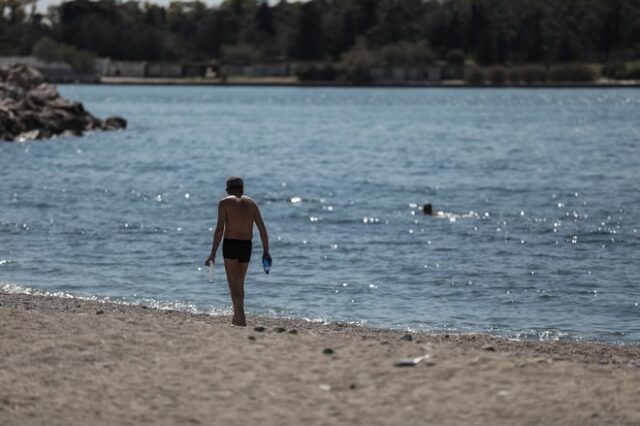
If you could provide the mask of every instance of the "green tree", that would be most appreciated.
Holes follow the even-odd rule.
[[[323,57],[320,47],[320,43],[322,38],[322,18],[315,2],[307,2],[302,5],[299,14],[298,24],[296,30],[295,39],[291,53],[295,59],[309,60],[320,59]]]
[[[573,0],[559,1],[535,0],[310,0],[304,2],[281,0],[275,4],[266,0],[226,0],[215,7],[201,1],[172,2],[168,6],[128,0],[67,0],[50,9],[46,20],[33,9],[34,0],[0,0],[0,55],[27,55],[44,36],[60,44],[114,59],[208,61],[222,56],[222,47],[250,46],[264,59],[273,60],[288,57],[297,60],[338,60],[353,50],[361,38],[373,54],[384,48],[392,51],[404,43],[427,43],[437,60],[445,60],[448,51],[455,49],[485,65],[511,63],[518,64],[543,63],[548,67],[555,63],[609,58],[613,61],[640,58],[640,2],[636,0]]]
[[[272,38],[276,33],[276,29],[274,20],[272,12],[267,0],[261,0],[257,9],[255,17],[256,24],[258,31]]]
[[[435,56],[427,42],[422,41],[414,43],[404,41],[397,44],[387,45],[380,48],[375,54],[377,64],[388,66],[422,66],[431,64],[435,61]]]
[[[83,73],[89,73],[94,70],[95,56],[91,53],[86,51],[82,51],[74,47],[58,43],[48,37],[44,37],[37,42],[33,49],[33,55],[47,62],[64,62],[72,66],[75,71]]]
[[[605,52],[609,53],[614,47],[618,45],[621,39],[621,34],[620,34],[622,18],[621,14],[622,10],[621,5],[619,0],[611,0],[608,4],[608,9],[604,19],[600,41],[600,48]]]
[[[372,80],[371,73],[371,68],[374,64],[374,57],[367,47],[364,41],[360,39],[351,50],[344,54],[340,64],[340,68],[344,74],[347,80],[356,85],[365,85],[370,84]]]

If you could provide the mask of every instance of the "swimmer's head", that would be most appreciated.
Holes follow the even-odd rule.
[[[432,204],[428,203],[423,205],[423,213],[426,215],[433,215],[433,209]]]
[[[230,176],[226,181],[226,190],[229,195],[241,196],[244,191],[244,183],[242,178],[237,176]]]

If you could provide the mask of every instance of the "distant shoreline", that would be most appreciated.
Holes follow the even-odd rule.
[[[547,83],[515,84],[485,84],[479,85],[466,83],[461,80],[449,80],[441,82],[389,82],[373,83],[369,85],[355,85],[348,83],[334,82],[301,82],[293,78],[282,77],[264,78],[230,78],[226,82],[219,79],[158,78],[110,77],[103,77],[97,82],[61,82],[55,84],[74,84],[87,85],[91,84],[128,86],[133,85],[170,86],[261,87],[291,87],[314,88],[421,88],[429,89],[436,88],[462,88],[493,89],[497,88],[522,89],[563,89],[574,88],[578,89],[589,88],[614,89],[629,88],[640,88],[640,80],[608,80],[604,79],[591,83],[578,82],[574,83]]]

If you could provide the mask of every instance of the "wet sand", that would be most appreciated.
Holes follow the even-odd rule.
[[[303,321],[250,317],[248,328],[229,326],[230,318],[64,298],[0,293],[0,425],[176,425],[181,424],[234,425],[483,425],[488,424],[511,425],[640,425],[640,347],[574,342],[514,342],[482,335],[431,335],[374,329],[338,324],[323,325]],[[399,359],[427,356],[414,367],[394,366]]]

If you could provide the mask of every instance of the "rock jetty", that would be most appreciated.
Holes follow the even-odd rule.
[[[60,96],[55,86],[45,82],[41,74],[33,68],[22,65],[14,65],[10,67],[0,67],[0,141],[23,142],[27,140],[51,138],[56,135],[82,135],[85,131],[98,130],[115,130],[125,128],[127,123],[122,117],[110,117],[105,120],[100,119],[87,112],[81,102],[72,102]]]

